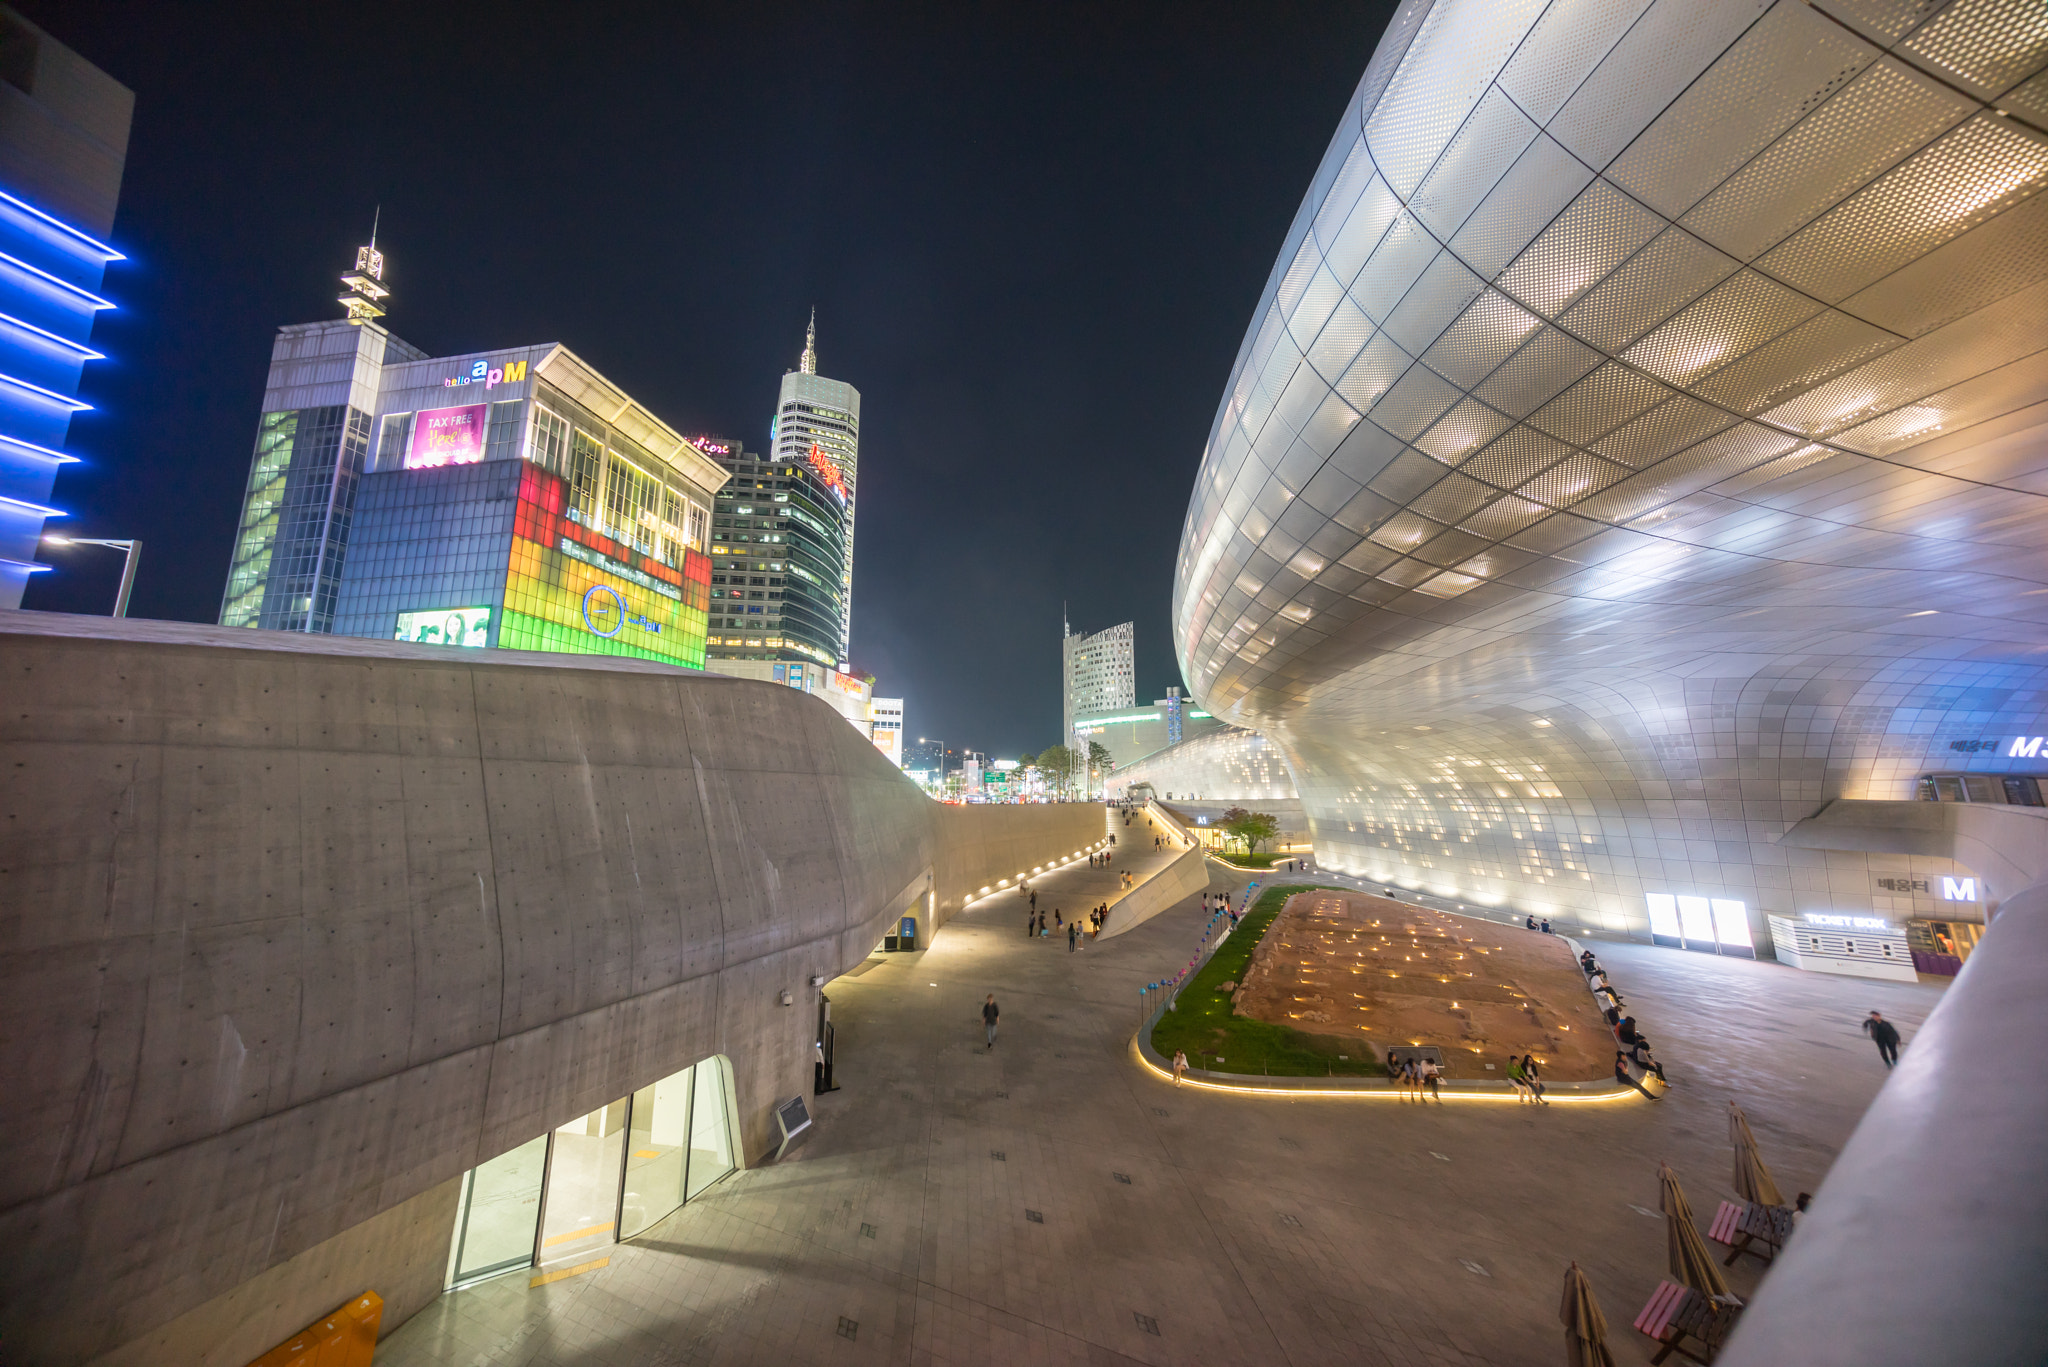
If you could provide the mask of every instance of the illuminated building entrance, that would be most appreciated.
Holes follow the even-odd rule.
[[[723,1056],[714,1056],[555,1128],[465,1173],[454,1229],[446,1284],[451,1288],[516,1269],[568,1265],[598,1256],[614,1242],[640,1234],[737,1168],[730,1065]]]

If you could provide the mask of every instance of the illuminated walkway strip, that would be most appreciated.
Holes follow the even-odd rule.
[[[1182,1077],[1179,1087],[1280,1099],[1314,1097],[1413,1102],[1412,1088],[1384,1087],[1341,1088],[1325,1086],[1280,1086],[1215,1081],[1189,1074]],[[1641,1097],[1631,1088],[1614,1087],[1605,1091],[1586,1093],[1563,1093],[1545,1098],[1554,1104],[1607,1104]],[[1444,1103],[1530,1104],[1510,1092],[1450,1090],[1440,1094]],[[1171,1084],[1174,1075],[1147,1055],[1136,1035],[1130,1047],[1141,1068]],[[1149,1031],[1158,1022],[1148,1021],[1144,1029]]]

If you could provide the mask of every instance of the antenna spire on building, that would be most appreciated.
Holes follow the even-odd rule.
[[[346,320],[359,326],[385,314],[381,301],[389,297],[389,290],[382,284],[385,263],[383,254],[375,247],[377,230],[381,219],[381,204],[373,216],[373,226],[369,244],[358,248],[354,269],[339,277],[349,290],[337,299],[346,311]]]
[[[800,360],[799,371],[805,374],[817,374],[817,362],[815,342],[815,307],[813,307],[807,329],[806,342]]]

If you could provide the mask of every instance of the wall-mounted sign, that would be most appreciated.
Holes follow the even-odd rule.
[[[596,635],[608,639],[618,636],[628,625],[659,636],[662,629],[661,623],[633,612],[620,592],[598,583],[587,590],[581,603],[585,625]]]
[[[404,461],[405,469],[430,468],[481,461],[484,457],[487,420],[489,407],[486,403],[423,411],[415,414],[412,435]]]
[[[1941,880],[1940,897],[1944,900],[1974,902],[1978,900],[1977,881],[1974,877],[1965,877],[1961,878],[1945,876]]]
[[[1927,892],[1931,890],[1928,880],[1896,877],[1883,877],[1875,880],[1876,886],[1887,891],[1901,893]]]
[[[492,609],[487,606],[406,611],[398,613],[394,640],[478,648],[487,647]]]
[[[707,438],[699,438],[690,443],[699,451],[708,455],[731,455],[731,448],[725,444],[712,442]]]
[[[1816,925],[1865,930],[1888,930],[1892,924],[1882,918],[1808,912],[1803,914],[1805,920]]]
[[[2007,758],[2041,758],[2044,741],[2048,741],[2048,737],[2035,736],[2033,737],[2016,737],[2012,739],[2006,752]]]
[[[843,504],[849,495],[842,470],[828,457],[823,454],[820,446],[814,442],[806,456],[807,463],[818,476]]]
[[[473,384],[482,384],[488,389],[502,383],[506,384],[522,382],[527,378],[528,363],[524,360],[506,363],[499,367],[494,367],[487,361],[480,360],[475,362],[467,373],[454,377],[444,378],[444,387],[455,387]]]

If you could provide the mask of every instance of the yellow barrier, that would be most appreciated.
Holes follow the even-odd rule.
[[[253,1361],[248,1367],[371,1367],[384,1303],[374,1291],[366,1291],[330,1315]]]

